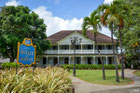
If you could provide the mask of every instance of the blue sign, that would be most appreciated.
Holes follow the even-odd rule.
[[[21,45],[19,41],[18,43],[18,47],[17,58],[17,63],[22,65],[23,66],[32,66],[30,65],[35,64],[36,58],[36,45],[33,45],[32,40],[28,38],[25,38],[23,42],[22,43]]]

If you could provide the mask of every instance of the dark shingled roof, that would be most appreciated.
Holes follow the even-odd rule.
[[[51,43],[55,44],[56,43],[67,36],[76,31],[80,33],[81,34],[82,34],[82,30],[63,30],[61,31],[56,33],[48,37],[47,39],[51,41]],[[111,38],[110,37],[105,35],[101,33],[98,33],[96,39],[98,44],[99,43],[111,43]],[[93,35],[92,31],[88,30],[86,34],[86,37],[94,41],[94,33]],[[116,42],[115,38],[114,41],[115,42]]]

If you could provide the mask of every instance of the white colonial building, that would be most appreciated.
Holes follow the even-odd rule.
[[[72,47],[70,38],[73,37],[83,38],[80,45],[76,45],[76,64],[101,64],[101,61],[99,57],[97,49],[95,49],[95,47],[96,45],[99,50],[100,50],[101,56],[102,57],[105,64],[114,64],[113,59],[113,54],[112,47],[111,38],[101,33],[98,33],[97,38],[97,44],[95,45],[94,36],[94,35],[91,31],[87,31],[86,37],[82,35],[82,31],[80,30],[64,30],[66,31],[61,31],[50,36],[48,38],[52,44],[52,47],[48,50],[45,51],[43,56],[40,60],[39,64],[40,66],[49,65],[54,65],[52,66],[59,64],[59,65],[64,64],[73,64],[74,62],[74,52],[73,47]],[[117,59],[117,48],[115,52]],[[113,41],[116,43],[116,40]]]

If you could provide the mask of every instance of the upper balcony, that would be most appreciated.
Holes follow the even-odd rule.
[[[45,54],[74,54],[74,51],[72,50],[49,50],[45,51]],[[98,54],[98,51],[96,50],[76,50],[75,53],[78,54]],[[113,54],[113,51],[111,50],[99,50],[101,54]]]
[[[45,51],[45,54],[74,54],[74,51],[71,45],[61,45],[57,46],[53,46],[50,50]],[[94,45],[78,45],[77,44],[75,53],[78,54],[98,54],[97,48],[96,50]],[[112,46],[110,45],[97,45],[97,47],[99,50],[101,54],[113,54]],[[117,53],[116,50],[115,53]]]

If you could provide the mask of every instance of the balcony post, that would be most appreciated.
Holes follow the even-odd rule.
[[[46,56],[46,64],[48,65],[49,64],[48,60],[48,56]]]
[[[58,55],[59,53],[59,43],[58,45]]]
[[[93,42],[93,55],[95,52],[95,42]]]
[[[107,50],[106,45],[104,45],[104,50]]]
[[[71,51],[70,43],[69,45],[69,55],[70,53],[70,49]]]
[[[81,44],[81,55],[82,53],[82,42]]]

